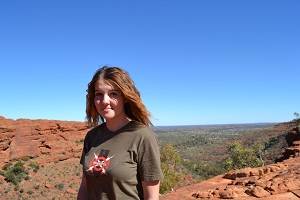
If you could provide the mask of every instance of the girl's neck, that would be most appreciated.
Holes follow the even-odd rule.
[[[110,120],[106,121],[106,126],[109,131],[114,132],[118,130],[123,127],[131,121],[132,120],[127,117],[122,118],[117,120]]]

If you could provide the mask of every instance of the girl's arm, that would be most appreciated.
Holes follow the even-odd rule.
[[[159,189],[160,181],[158,180],[156,181],[143,181],[142,184],[143,189],[144,197],[145,200],[159,200]]]

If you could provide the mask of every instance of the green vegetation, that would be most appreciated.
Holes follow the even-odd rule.
[[[39,168],[39,164],[33,161],[28,161],[28,159],[20,158],[22,159],[12,162],[5,164],[0,172],[0,176],[1,175],[6,178],[5,179],[6,181],[11,183],[16,186],[17,189],[19,184],[22,180],[29,180],[30,178],[29,173],[31,172],[29,171],[37,172]]]
[[[228,149],[229,153],[229,157],[225,160],[225,168],[226,170],[239,169],[247,167],[256,167],[261,166],[263,165],[263,161],[261,155],[262,150],[260,145],[256,145],[252,147],[254,148],[249,148],[245,147],[238,142],[235,142],[230,145]]]
[[[56,184],[55,187],[56,188],[60,190],[63,190],[64,188],[64,184],[62,183],[58,183],[60,184]]]
[[[224,174],[227,170],[234,169],[238,169],[244,167],[255,167],[273,163],[281,154],[281,149],[287,145],[285,137],[281,132],[274,132],[273,124],[265,124],[249,125],[223,125],[204,127],[168,127],[164,129],[160,129],[156,130],[161,146],[161,152],[162,168],[164,175],[164,180],[161,185],[160,193],[165,193],[185,184],[207,179],[220,174]]]
[[[299,118],[300,114],[297,112],[292,113],[294,114],[295,120],[296,120],[300,119],[300,116]]]
[[[29,167],[31,167],[34,172],[37,172],[39,170],[39,166],[37,162],[32,161],[29,163]]]
[[[5,180],[12,183],[17,186],[20,182],[28,176],[28,172],[25,167],[24,164],[24,162],[20,161],[18,161],[14,164],[9,164],[5,166],[4,165],[3,172],[1,173],[5,178]]]
[[[212,140],[204,135],[190,135],[188,139],[183,140],[183,141],[176,145],[176,147],[184,147],[182,148],[188,147],[192,147],[201,145],[205,145],[212,144],[213,142]]]
[[[293,122],[294,120],[299,128],[300,125],[300,114],[297,112],[295,112],[293,113],[295,118],[294,118]]]
[[[189,161],[185,161],[184,164],[185,167],[193,174],[196,179],[203,180],[216,176],[225,172],[225,170],[224,166],[222,162],[218,162],[214,164],[206,163],[197,163]]]
[[[277,137],[272,137],[274,138],[270,138],[269,141],[265,142],[264,147],[265,145],[264,149],[265,147],[265,150],[272,148],[273,146],[279,143],[279,138]]]
[[[184,175],[181,171],[180,167],[181,165],[181,161],[182,161],[180,156],[177,152],[173,145],[169,144],[162,146],[161,153],[161,165],[164,176],[164,178],[161,184],[160,189],[160,193],[164,193],[168,191],[171,191],[174,187],[178,186],[178,183],[183,179]]]

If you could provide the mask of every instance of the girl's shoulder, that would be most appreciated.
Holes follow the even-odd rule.
[[[140,122],[135,121],[133,122],[132,122],[130,126],[127,128],[131,129],[132,133],[133,131],[134,133],[137,137],[144,137],[142,138],[147,137],[145,138],[149,137],[152,137],[156,135],[153,130],[152,127],[146,126]]]
[[[105,127],[104,123],[101,124],[90,129],[86,134],[85,138],[92,138],[96,136],[99,131],[103,131]]]

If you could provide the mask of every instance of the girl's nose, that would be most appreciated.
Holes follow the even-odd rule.
[[[103,97],[103,103],[105,104],[109,103],[109,95],[108,94],[104,94]]]

